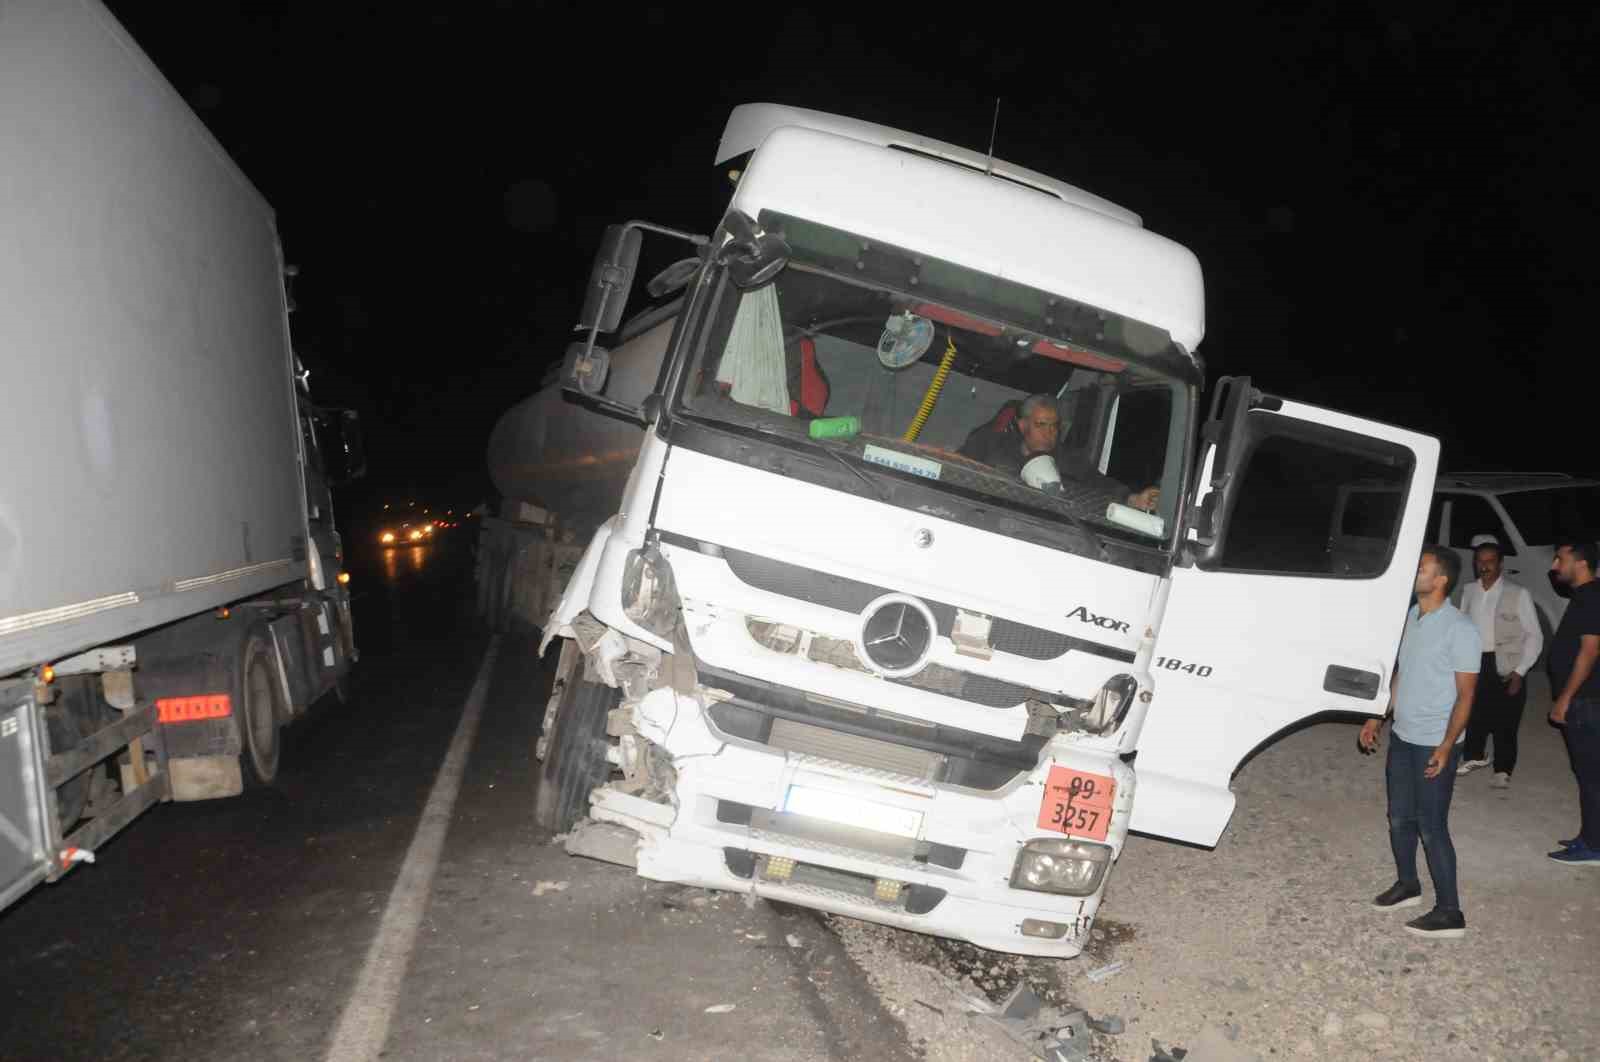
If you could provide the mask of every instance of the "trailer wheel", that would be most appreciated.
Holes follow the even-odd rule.
[[[241,747],[240,758],[244,782],[247,787],[264,787],[272,784],[278,771],[281,753],[280,719],[283,715],[279,682],[272,647],[264,632],[257,629],[248,636],[243,647],[239,677],[239,695],[236,699]]]
[[[535,819],[540,826],[557,833],[569,832],[588,812],[590,792],[608,779],[611,769],[606,757],[609,741],[606,730],[608,714],[620,701],[620,691],[586,677],[581,658],[568,676],[552,728],[546,727],[547,742],[536,795]]]

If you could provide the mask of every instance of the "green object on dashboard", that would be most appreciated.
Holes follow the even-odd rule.
[[[809,422],[808,431],[809,437],[813,439],[834,438],[846,438],[854,436],[860,432],[860,420],[856,415],[815,419]]]

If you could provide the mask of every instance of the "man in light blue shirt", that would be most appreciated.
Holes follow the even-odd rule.
[[[1481,638],[1475,624],[1448,601],[1462,571],[1459,559],[1451,549],[1429,545],[1422,550],[1415,583],[1417,603],[1408,613],[1386,719],[1394,722],[1386,769],[1390,837],[1398,881],[1373,900],[1373,906],[1385,910],[1414,906],[1422,902],[1415,850],[1420,836],[1436,895],[1435,908],[1405,925],[1408,932],[1425,937],[1460,938],[1466,929],[1456,884],[1456,856],[1448,830],[1448,814],[1464,731],[1469,719],[1480,666]],[[1382,722],[1374,718],[1364,725],[1359,739],[1363,750],[1376,751]]]

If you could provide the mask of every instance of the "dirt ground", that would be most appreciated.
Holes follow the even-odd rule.
[[[1187,1049],[1189,1062],[1296,1057],[1324,1059],[1441,1058],[1566,1060],[1600,1058],[1600,872],[1564,867],[1544,858],[1556,840],[1577,830],[1576,790],[1559,734],[1546,723],[1550,695],[1543,676],[1534,676],[1521,735],[1520,762],[1510,790],[1491,789],[1488,769],[1458,780],[1451,821],[1468,934],[1462,941],[1429,941],[1404,933],[1402,923],[1426,908],[1383,914],[1367,902],[1394,879],[1385,819],[1383,757],[1358,754],[1355,726],[1324,723],[1289,736],[1251,761],[1235,780],[1238,810],[1215,851],[1133,837],[1114,871],[1092,955],[1068,962],[1028,960],[928,942],[916,935],[834,921],[848,949],[930,1060],[1007,1056],[973,1034],[951,994],[956,987],[997,997],[1022,977],[1047,997],[1081,1006],[1092,1017],[1120,1017],[1124,1033],[1094,1036],[1094,1058],[1146,1061],[1160,1047]],[[1118,960],[1126,965],[1097,984],[1086,973]]]

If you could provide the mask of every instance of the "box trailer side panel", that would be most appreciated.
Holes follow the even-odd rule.
[[[0,612],[0,676],[304,577],[306,544],[301,454],[278,242],[271,208],[112,17],[97,3],[14,0],[0,7],[0,294]]]

